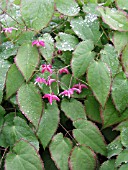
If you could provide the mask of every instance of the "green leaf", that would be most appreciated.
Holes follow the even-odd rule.
[[[128,150],[126,149],[122,151],[118,156],[116,160],[116,167],[120,166],[122,163],[128,163]]]
[[[118,53],[119,55],[121,52],[127,44],[128,42],[128,32],[116,32],[118,31],[114,32],[113,41],[114,46],[116,50]]]
[[[19,69],[23,75],[27,82],[30,79],[37,66],[39,62],[39,56],[38,51],[36,47],[32,47],[32,44],[28,43],[24,43],[26,44],[22,44],[19,49],[18,52],[18,53],[15,59],[16,64]]]
[[[43,40],[45,43],[45,49],[44,47],[40,47],[40,51],[42,55],[48,63],[51,63],[54,51],[54,41],[50,34],[47,33],[43,35]]]
[[[121,59],[122,66],[126,75],[127,77],[128,75],[128,57],[127,59],[128,53],[128,45],[126,45],[122,52]]]
[[[105,44],[104,50],[101,50],[100,52],[101,56],[101,60],[108,65],[111,70],[112,74],[112,76],[113,78],[116,74],[118,70],[119,64],[118,56],[113,46],[109,44],[107,44],[106,46]]]
[[[124,31],[128,31],[128,20],[127,15],[124,11],[118,10],[117,11],[114,7],[113,9],[106,7],[107,8],[101,7],[100,6],[97,10],[101,13],[103,21],[110,26],[110,28],[114,29],[112,30]]]
[[[101,34],[99,30],[99,23],[97,19],[97,16],[92,14],[88,14],[87,16],[86,14],[84,21],[82,17],[78,17],[71,20],[71,26],[74,32],[75,32],[77,36],[83,40],[91,40],[95,43],[93,44],[97,44],[100,38],[100,34]]]
[[[19,88],[23,83],[24,81],[24,79],[22,75],[18,69],[15,64],[12,64],[8,71],[6,81],[6,98],[8,98],[12,96]]]
[[[114,128],[114,130],[121,131],[122,131],[123,128],[127,128],[128,126],[128,120],[121,122],[119,125]]]
[[[22,112],[30,122],[31,122],[37,127],[41,116],[42,114],[43,105],[42,104],[42,99],[39,93],[39,92],[35,86],[31,83],[32,84],[28,84],[22,85],[18,91],[17,98],[19,106],[19,107]]]
[[[68,100],[67,99],[63,99],[61,105],[61,109],[65,114],[65,115],[73,121],[74,121],[80,118],[86,119],[86,116],[84,108],[81,102],[77,101],[76,99],[72,99]]]
[[[89,4],[84,4],[83,7],[83,12],[88,13],[94,14],[98,16],[101,14],[97,11],[97,6],[99,6],[95,3],[87,3]]]
[[[38,30],[42,29],[47,26],[47,25],[50,21],[52,17],[54,10],[54,0],[38,0],[35,2],[34,0],[30,0],[26,1],[27,0],[22,0],[21,3],[21,13],[24,20],[27,26],[33,28],[38,31]]]
[[[128,163],[124,164],[118,169],[121,170],[128,170]]]
[[[76,129],[73,130],[73,135],[75,138],[81,145],[84,144],[87,146],[88,146],[92,149],[97,153],[99,153],[103,155],[106,155],[106,145],[104,141],[104,139],[101,133],[96,125],[89,121],[80,119],[76,121],[73,124]]]
[[[5,83],[6,78],[6,74],[10,66],[10,63],[6,60],[2,60],[1,58],[0,63],[0,104],[2,101],[3,95],[3,91]]]
[[[78,5],[74,0],[55,0],[57,10],[61,13],[68,16],[74,16],[78,14],[80,10],[79,6]]]
[[[56,46],[59,50],[66,51],[70,51],[74,50],[74,49],[78,43],[79,42],[77,38],[75,36],[68,34],[60,32],[56,37],[55,40],[56,38]]]
[[[29,142],[38,150],[39,150],[39,143],[34,133],[31,128],[27,125],[26,121],[19,117],[18,116],[14,117],[13,116],[13,120],[7,119],[8,115],[5,118],[5,122],[3,126],[2,133],[5,137],[6,142],[8,146],[11,146],[15,144],[15,142],[16,142],[21,139],[27,140]]]
[[[107,66],[106,64],[101,61],[97,62],[98,61],[95,61],[89,66],[87,75],[88,83],[90,86],[96,98],[102,106],[103,107],[104,107],[107,100],[110,92],[111,80],[110,71]]]
[[[3,107],[1,105],[0,107],[0,131],[1,131],[4,121],[4,114],[6,113]]]
[[[81,146],[77,147],[78,146],[74,147],[71,153],[69,161],[69,165],[71,170],[94,170],[96,166],[96,156],[94,152],[92,150],[85,146]]]
[[[17,143],[16,144],[13,148],[11,152],[10,152],[6,155],[5,164],[5,169],[8,170],[19,170],[20,167],[20,170],[44,170],[43,164],[40,157],[35,148],[26,141],[25,141],[22,140]]]
[[[119,155],[122,150],[123,150],[123,146],[122,146],[120,137],[117,138],[113,141],[107,146],[107,151],[108,155],[107,153],[108,160],[109,159],[114,156],[117,155]]]
[[[92,41],[91,40],[87,40],[85,41],[84,41],[78,44],[78,45],[73,53],[73,57],[71,63],[73,73],[75,77],[79,77],[84,74],[85,74],[86,71],[88,66],[89,66],[90,62],[93,61],[95,54],[95,52],[92,52],[92,51],[94,47],[94,45]]]
[[[33,31],[26,31],[21,33],[16,41],[17,44],[22,45],[24,43],[28,43],[32,42],[33,36],[34,38],[35,32]]]
[[[106,104],[105,108],[101,110],[101,115],[103,123],[103,128],[105,128],[113,125],[119,123],[128,118],[128,109],[126,110],[121,114],[116,110],[113,104],[111,99],[110,98]]]
[[[0,116],[2,116],[6,113],[4,108],[0,105]]]
[[[50,150],[51,156],[55,163],[58,169],[62,170],[66,170],[70,169],[68,167],[68,160],[70,152],[72,148],[72,144],[70,140],[70,139],[63,137],[64,136],[60,133],[59,133],[55,136],[54,137],[51,143],[49,148]]]
[[[114,102],[114,104],[117,110],[120,112],[124,111],[128,104],[128,81],[124,74],[124,72],[120,72],[119,75],[118,73],[114,79],[112,86],[112,98]]]
[[[128,1],[126,0],[121,1],[123,0],[116,0],[116,4],[118,8],[125,10],[128,10]]]
[[[117,170],[117,168],[115,168],[115,160],[114,159],[106,161],[101,165],[100,170]]]
[[[46,108],[40,122],[39,127],[37,134],[42,144],[44,149],[46,148],[52,137],[56,131],[58,127],[59,119],[59,111],[56,103],[51,104],[53,105],[48,104],[47,109]]]
[[[127,148],[128,146],[128,127],[123,127],[121,131],[121,142],[123,146]]]
[[[8,41],[3,43],[0,45],[0,52],[1,50],[0,57],[2,59],[7,59],[11,56],[13,56],[17,54],[17,49],[19,48],[10,41]]]
[[[86,101],[85,99],[85,104],[86,114],[89,118],[90,119],[96,122],[101,123],[100,110],[100,105],[99,104],[94,97],[95,96],[88,96]]]

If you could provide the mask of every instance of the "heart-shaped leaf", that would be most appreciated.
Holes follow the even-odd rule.
[[[111,82],[111,78],[110,71],[105,63],[101,61],[93,61],[95,62],[91,63],[88,69],[87,77],[88,81],[89,84],[96,98],[102,106],[103,107],[104,107],[109,95],[110,91]]]
[[[72,143],[71,143],[70,139],[63,137],[64,136],[60,133],[55,136],[54,137],[51,143],[49,148],[50,150],[51,156],[55,163],[59,170],[60,169],[66,170],[70,169],[68,167],[68,161],[69,155],[71,151],[72,147]]]
[[[19,107],[22,112],[26,117],[31,122],[37,127],[41,116],[42,114],[43,107],[42,103],[42,99],[36,87],[31,83],[32,84],[26,84],[22,85],[18,91],[17,98],[19,106]]]
[[[93,14],[88,14],[87,16],[86,14],[84,21],[82,17],[78,17],[73,19],[72,21],[71,19],[71,26],[73,30],[78,36],[80,38],[83,40],[91,40],[96,44],[98,43],[100,35],[101,34],[99,30],[99,23],[97,19],[97,16]]]
[[[12,151],[7,154],[5,162],[5,169],[8,170],[19,170],[20,167],[20,170],[44,170],[43,163],[41,160],[41,159],[35,148],[26,141],[20,140],[22,141],[20,141],[13,147]]]
[[[42,29],[47,26],[47,25],[51,19],[54,11],[54,0],[40,0],[36,1],[32,0],[25,1],[27,0],[22,0],[21,3],[21,13],[24,20],[27,26],[33,28],[38,31],[38,30]]]
[[[74,0],[55,0],[57,10],[61,13],[68,16],[74,16],[78,14],[80,10],[79,6],[78,5]]]
[[[63,99],[61,105],[61,109],[65,114],[65,115],[71,119],[73,121],[78,120],[76,119],[82,118],[86,119],[86,116],[84,108],[82,104],[78,101],[74,99],[71,99],[70,101],[66,99]]]
[[[15,59],[16,64],[19,69],[26,80],[27,82],[30,79],[37,66],[39,62],[39,56],[38,51],[36,47],[32,47],[32,44],[26,43],[28,44],[24,43],[26,44],[22,44],[19,49],[18,52],[18,53]]]
[[[84,41],[78,44],[78,45],[73,53],[73,57],[71,63],[73,73],[75,77],[79,77],[84,74],[85,74],[86,71],[88,66],[89,66],[90,62],[93,61],[95,54],[95,52],[92,52],[92,51],[94,47],[94,45],[92,41],[91,40],[87,40],[85,41]]]
[[[92,150],[85,146],[80,146],[78,147],[74,147],[71,153],[69,161],[70,170],[94,170],[96,166],[96,156],[94,152]]]
[[[113,82],[112,87],[112,96],[116,109],[120,112],[124,111],[124,110],[128,105],[128,81],[126,77],[123,72],[119,72],[121,73],[117,74]]]
[[[51,139],[55,132],[58,126],[59,120],[59,111],[56,103],[51,104],[53,105],[48,104],[47,109],[46,108],[40,122],[39,127],[37,134],[39,138],[40,139],[42,144],[44,148],[45,149]]]
[[[84,144],[87,146],[88,146],[92,149],[97,153],[99,153],[103,155],[106,155],[106,145],[104,141],[103,137],[97,126],[91,122],[86,120],[85,120],[80,119],[76,121],[72,124],[74,125],[76,129],[73,130],[73,135],[75,138],[81,145]]]
[[[116,8],[110,9],[112,8],[105,7],[107,8],[103,7],[99,7],[98,10],[101,14],[102,16],[103,21],[111,27],[112,29],[120,31],[128,31],[128,20],[127,13],[124,13],[126,12],[120,10],[116,10]]]
[[[6,83],[6,98],[12,97],[10,96],[12,95],[17,91],[24,81],[24,79],[22,75],[14,63],[9,69],[7,74]],[[12,87],[12,83],[13,81],[13,85]]]

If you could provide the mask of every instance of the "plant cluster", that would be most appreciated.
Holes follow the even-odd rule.
[[[97,170],[128,170],[128,67],[128,0],[35,0],[1,0],[0,5],[0,69],[0,169],[13,170]]]

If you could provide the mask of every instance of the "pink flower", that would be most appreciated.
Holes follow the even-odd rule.
[[[35,84],[38,83],[42,83],[47,84],[46,80],[43,78],[37,77],[35,80]]]
[[[83,88],[89,88],[84,84],[79,83],[75,85],[74,84],[73,88],[78,88],[80,91],[81,92]]]
[[[63,96],[68,96],[68,98],[70,98],[74,91],[71,89],[67,90],[65,90],[59,94]]]
[[[43,64],[42,67],[42,71],[40,72],[44,73],[46,71],[50,72],[52,75],[52,66],[50,65]]]
[[[12,27],[8,27],[10,28],[3,28],[4,33],[5,32],[12,33],[12,30],[17,30],[19,29]]]
[[[45,46],[45,42],[41,40],[35,40],[32,42],[32,46],[36,45],[37,47],[42,46],[44,47]]]
[[[63,96],[68,96],[69,99],[71,96],[74,92],[75,91],[79,93],[80,93],[80,90],[76,88],[72,88],[68,90],[65,90],[59,94]]]
[[[53,94],[46,94],[42,97],[44,98],[48,98],[49,103],[52,105],[52,102],[53,100],[60,101],[60,100],[57,96],[52,93]]]
[[[64,73],[69,74],[69,72],[67,68],[63,68],[59,70],[60,75],[61,74]]]
[[[51,82],[53,82],[57,81],[54,79],[50,79],[52,78],[48,77],[48,80],[46,84],[49,86],[53,83]]]

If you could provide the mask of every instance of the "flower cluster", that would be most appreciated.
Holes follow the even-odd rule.
[[[65,90],[58,95],[66,96],[69,98],[74,94],[74,91],[78,93],[79,94],[81,93],[83,88],[89,88],[84,84],[79,83],[77,84],[76,84],[71,88],[67,90]],[[39,83],[40,84],[44,83],[45,85],[50,86],[51,86],[51,84],[57,80],[53,79],[49,76],[47,80],[43,78],[39,77],[38,76],[35,80],[35,84]],[[50,93],[52,94],[46,94],[42,97],[45,98],[47,98],[50,104],[52,105],[52,101],[54,100],[59,101],[61,100],[55,95],[53,94],[55,93]],[[49,65],[44,64],[41,66],[42,68],[41,72],[43,73],[45,72],[49,72],[51,74],[53,73],[52,66],[53,65],[47,64]],[[64,73],[69,74],[69,72],[67,68],[63,68],[59,70],[59,74],[63,74]]]

